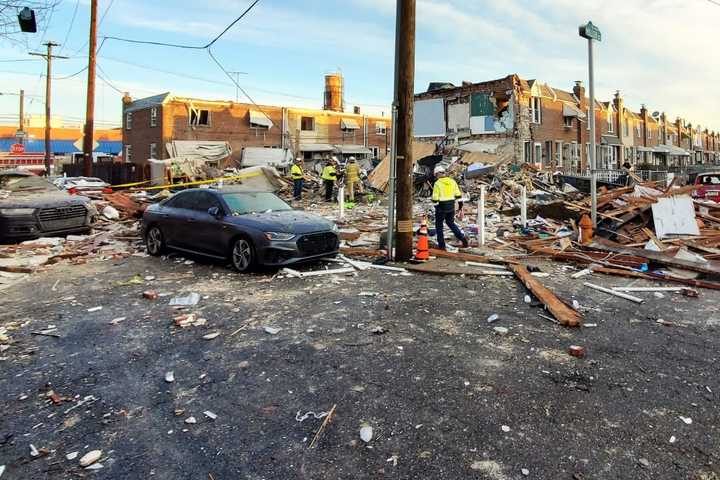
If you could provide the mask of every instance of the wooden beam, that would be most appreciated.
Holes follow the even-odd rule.
[[[581,326],[581,317],[578,312],[569,307],[556,296],[551,290],[546,287],[535,277],[534,278],[524,265],[515,264],[508,266],[518,278],[547,308],[560,323],[561,325],[575,327]]]

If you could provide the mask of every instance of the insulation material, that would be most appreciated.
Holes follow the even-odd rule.
[[[220,162],[231,156],[232,150],[229,143],[225,141],[197,141],[175,140],[165,145],[170,157],[175,157],[208,162]]]
[[[390,169],[390,164],[391,156],[387,154],[383,159],[368,176],[368,180],[372,187],[382,191],[386,190],[388,185]],[[413,163],[417,163],[421,159],[434,154],[436,146],[435,143],[423,142],[412,142],[412,155]]]
[[[699,235],[700,233],[696,220],[694,206],[692,198],[686,195],[663,198],[659,198],[657,203],[652,205],[652,209],[656,234],[659,239],[663,239],[675,235]]]
[[[442,137],[446,135],[446,131],[444,105],[444,99],[432,99],[428,100],[419,100],[414,102],[413,132],[415,137]]]
[[[460,103],[458,104],[454,104],[448,105],[448,128],[455,131],[466,130],[470,128],[470,103]]]
[[[511,129],[513,124],[512,113],[510,110],[506,110],[499,118],[494,115],[482,116],[474,116],[470,117],[470,128],[472,134],[495,133],[504,133]]]

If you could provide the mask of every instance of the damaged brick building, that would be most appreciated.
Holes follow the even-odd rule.
[[[354,107],[352,112],[346,112],[343,100],[342,79],[337,73],[325,77],[325,100],[323,109],[314,109],[197,99],[175,96],[170,93],[134,100],[127,95],[123,99],[123,160],[146,167],[149,159],[163,160],[173,157],[178,151],[177,144],[193,142],[210,147],[217,144],[227,144],[230,155],[217,167],[240,166],[246,158],[279,158],[287,164],[299,155],[310,163],[333,156],[340,158],[352,156],[367,161],[384,158],[390,146],[390,119],[386,117],[362,114],[359,107]]]
[[[582,82],[577,81],[570,91],[562,90],[534,80],[525,80],[516,75],[510,75],[502,79],[478,83],[464,82],[459,87],[448,83],[431,83],[427,91],[415,96],[414,134],[417,141],[436,143],[443,151],[472,152],[475,160],[490,164],[527,162],[543,167],[575,172],[586,171],[589,165],[590,137],[588,120],[589,102]],[[720,133],[693,125],[678,117],[673,123],[661,112],[650,113],[644,104],[638,113],[626,108],[622,95],[618,91],[611,102],[595,102],[596,136],[598,169],[616,169],[625,162],[644,168],[658,168],[702,164],[720,164]]]

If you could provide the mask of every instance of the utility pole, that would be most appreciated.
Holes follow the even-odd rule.
[[[21,88],[19,98],[19,125],[18,131],[16,135],[17,139],[17,142],[24,145],[25,143],[24,120],[24,91]]]
[[[97,0],[91,0],[91,12],[88,54],[88,72],[87,89],[86,112],[86,120],[84,128],[83,145],[83,175],[88,177],[92,176],[93,155],[94,133],[94,114],[95,92],[96,68],[96,58]]]
[[[395,84],[394,106],[397,110],[396,122],[392,133],[395,140],[395,154],[392,160],[396,163],[397,183],[396,215],[397,233],[395,238],[396,260],[407,261],[412,257],[413,225],[412,211],[413,203],[413,160],[412,156],[415,50],[415,24],[416,0],[397,0],[396,37]]]
[[[247,72],[235,71],[230,71],[228,73],[234,76],[236,93],[235,102],[238,103],[239,101],[239,77],[242,73],[242,75],[247,75]]]
[[[46,54],[30,52],[30,55],[44,57],[47,63],[46,80],[45,119],[45,163],[46,175],[50,176],[51,170],[51,91],[52,61],[54,58],[61,59],[66,59],[69,57],[53,55],[51,50],[55,46],[61,46],[58,44],[50,41],[44,44],[48,50]]]

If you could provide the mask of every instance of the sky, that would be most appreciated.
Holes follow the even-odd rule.
[[[645,103],[650,112],[665,111],[671,120],[679,116],[697,125],[720,131],[720,68],[717,27],[720,23],[720,6],[710,0],[422,0],[417,0],[417,22],[415,92],[424,91],[430,81],[473,82],[497,79],[515,73],[526,79],[538,79],[554,87],[571,91],[575,80],[587,81],[587,42],[578,36],[578,25],[591,20],[603,31],[603,41],[595,47],[597,98],[606,102],[620,89],[627,107],[637,111]],[[238,82],[256,103],[321,108],[324,75],[338,70],[344,75],[346,108],[359,105],[364,112],[388,114],[393,92],[395,0],[263,0],[214,45],[212,52],[228,71],[241,71]],[[167,91],[187,97],[234,100],[237,89],[205,51],[130,44],[107,39],[99,53],[96,111],[99,127],[121,124],[121,93],[127,91],[135,99]],[[63,44],[55,51],[71,58],[54,61],[52,113],[79,123],[85,115],[86,72],[64,79],[87,66],[87,35],[89,23],[90,0],[62,0],[52,13],[47,31],[0,41],[0,93],[15,92],[24,87],[28,98],[27,113],[43,114],[45,61],[12,62],[16,59],[33,60],[27,51],[43,51],[42,42],[50,40]],[[189,1],[99,0],[99,13],[104,15],[98,35],[202,46],[218,34],[252,2],[244,0]],[[17,97],[0,94],[0,123],[17,114]],[[241,92],[239,101],[249,101]]]

